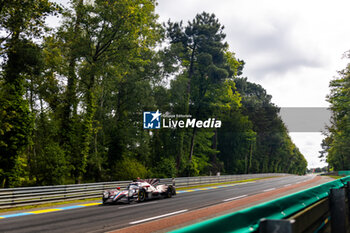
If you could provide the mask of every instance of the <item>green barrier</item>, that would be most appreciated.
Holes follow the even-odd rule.
[[[335,189],[343,187],[346,182],[350,181],[350,176],[349,176],[320,185],[289,195],[267,202],[242,210],[208,220],[173,231],[170,233],[185,233],[189,232],[194,233],[203,233],[207,232],[224,233],[245,233],[255,231],[258,229],[260,219],[264,218],[273,219],[282,219],[292,215],[313,204],[319,200],[328,196],[331,189]]]
[[[338,171],[338,175],[341,176],[349,176],[350,175],[350,171]]]

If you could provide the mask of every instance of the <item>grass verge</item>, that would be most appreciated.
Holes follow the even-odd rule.
[[[271,177],[256,178],[243,180],[235,181],[231,181],[219,183],[206,184],[202,185],[193,186],[180,188],[176,188],[176,190],[182,190],[191,189],[207,187],[219,185],[229,184],[240,183],[249,182],[259,180],[272,178],[276,178],[280,176],[273,176]]]
[[[330,177],[334,179],[339,179],[344,177],[342,176],[331,175],[327,176]]]

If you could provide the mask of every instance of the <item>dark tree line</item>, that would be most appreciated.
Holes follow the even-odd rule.
[[[274,172],[305,173],[306,161],[289,137],[286,128],[278,115],[279,108],[271,102],[271,98],[261,86],[247,81],[242,75],[244,62],[236,58],[225,41],[224,27],[213,14],[201,13],[185,25],[181,22],[170,22],[161,26],[154,11],[156,0],[98,0],[92,1],[72,0],[68,9],[46,0],[30,0],[24,1],[0,1],[1,58],[0,89],[0,187],[58,184],[128,179],[138,177],[163,177],[196,175]],[[222,128],[164,128],[156,130],[143,130],[142,111],[154,111],[158,109],[163,113],[191,115],[195,119],[205,120],[213,117],[222,121]],[[44,18],[50,14],[63,16],[59,27],[52,29],[45,27]]]

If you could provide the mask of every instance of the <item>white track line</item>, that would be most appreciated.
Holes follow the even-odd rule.
[[[236,183],[242,185],[245,184],[256,183],[256,181],[251,181],[249,182],[248,182]]]
[[[166,214],[161,215],[149,218],[136,221],[131,222],[128,224],[136,224],[152,220],[160,218],[165,217],[172,215],[178,214],[181,213],[188,211],[188,209],[183,209],[185,210],[181,210],[179,211],[173,212]]]
[[[145,205],[157,203],[157,201],[153,201],[153,202],[144,203],[140,204],[132,205],[121,207],[117,208],[119,209],[132,208]]]
[[[223,200],[224,202],[233,200],[242,198],[248,196],[246,195],[241,195],[243,196],[239,196],[227,199]]]
[[[263,192],[266,192],[271,191],[277,189],[275,188],[271,188],[269,189],[263,190]]]
[[[284,185],[284,187],[290,186],[292,184],[286,184],[288,185]]]

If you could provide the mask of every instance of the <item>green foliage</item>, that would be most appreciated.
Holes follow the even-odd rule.
[[[115,169],[113,172],[112,176],[113,180],[130,180],[134,179],[138,177],[147,178],[149,177],[149,172],[144,165],[143,165],[135,159],[134,159],[127,157],[122,160],[116,164]]]
[[[193,118],[200,119],[205,119],[222,114],[225,110],[224,108],[235,104],[239,105],[239,95],[231,91],[235,89],[234,83],[225,82],[227,78],[231,78],[237,73],[237,63],[232,53],[227,51],[228,45],[223,41],[226,35],[222,32],[224,28],[219,22],[215,15],[204,12],[198,15],[185,27],[182,26],[182,22],[176,23],[168,22],[167,31],[167,35],[170,40],[171,45],[169,50],[174,57],[174,61],[179,60],[183,68],[183,73],[179,76],[180,80],[187,78],[187,85],[183,86],[185,97],[182,102],[184,114],[191,114]],[[190,135],[190,144],[188,160],[188,173],[199,174],[199,170],[205,172],[210,165],[205,163],[206,158],[201,158],[202,163],[198,171],[198,162],[192,161],[196,145],[196,136],[201,137],[201,133],[195,128]],[[199,143],[204,146],[207,146],[207,154],[211,146],[211,139],[207,138],[208,142]],[[185,150],[180,150],[177,161],[181,161],[185,154]],[[179,143],[180,148],[184,148],[183,139],[184,135],[181,135]],[[215,154],[212,154],[213,160],[215,160]]]
[[[248,116],[253,125],[252,129],[256,132],[255,151],[248,162],[254,166],[247,169],[251,172],[287,172],[301,174],[305,174],[307,164],[305,159],[302,154],[298,151],[288,135],[286,127],[278,115],[279,109],[271,101],[271,96],[266,93],[266,90],[259,85],[248,82],[246,78],[237,78],[235,80],[238,90],[242,96],[243,114]]]
[[[252,128],[252,122],[248,120],[248,117],[244,116],[239,112],[233,111],[231,110],[227,116],[223,120],[223,125],[226,126],[218,130],[219,142],[218,149],[220,152],[218,156],[220,160],[224,162],[224,167],[222,170],[226,171],[229,174],[237,174],[246,173],[247,171],[254,172],[259,172],[258,170],[254,170],[250,165],[248,168],[248,163],[246,163],[250,157],[250,149],[255,146],[255,139],[256,135]],[[254,162],[250,158],[249,164]]]
[[[34,178],[35,184],[40,185],[54,185],[61,184],[65,183],[69,169],[66,156],[64,151],[62,147],[60,147],[58,138],[60,129],[57,121],[52,120],[51,116],[44,112],[38,116],[35,126],[33,137],[33,145],[31,149],[31,155],[28,159],[30,173]]]
[[[176,164],[174,158],[170,157],[171,158],[166,157],[162,157],[160,161],[158,161],[153,173],[153,176],[161,178],[164,178],[175,177],[177,172],[176,169]]]
[[[0,137],[0,166],[1,168],[0,187],[9,187],[19,185],[22,172],[22,164],[21,159],[26,148],[30,143],[30,137],[32,129],[32,117],[27,102],[23,97],[25,93],[25,81],[27,76],[36,75],[40,69],[40,51],[37,45],[30,41],[32,38],[41,36],[44,26],[43,24],[45,16],[57,10],[55,5],[45,0],[36,1],[32,0],[24,1],[13,0],[15,1],[5,1],[0,10],[0,27],[2,36],[0,41],[0,45],[2,49],[0,55],[3,60],[2,67],[1,81],[0,112]]]
[[[328,127],[328,135],[323,141],[322,145],[323,149],[321,157],[327,156],[327,161],[332,169],[337,170],[350,170],[350,156],[349,158],[350,150],[349,140],[350,138],[350,122],[349,117],[350,107],[350,97],[349,93],[350,83],[350,64],[348,64],[346,68],[339,72],[339,76],[330,82],[330,93],[327,97],[327,101],[331,104],[332,116],[331,126]],[[347,57],[350,58],[350,54],[348,52]]]
[[[36,159],[37,161],[36,165],[38,170],[36,176],[36,184],[45,185],[52,185],[63,184],[65,180],[65,177],[67,173],[67,166],[63,150],[62,150],[57,142],[50,142],[41,149],[43,150],[39,152]]]

